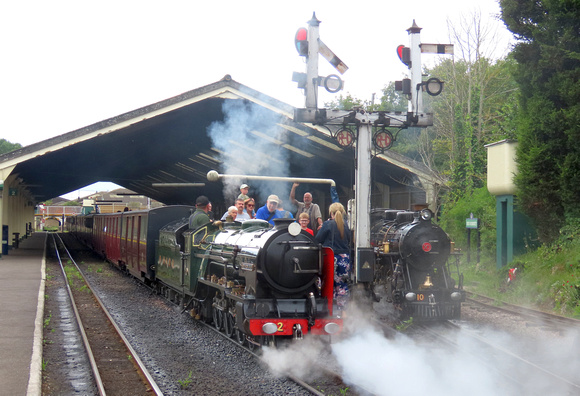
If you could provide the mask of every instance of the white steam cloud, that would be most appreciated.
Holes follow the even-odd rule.
[[[275,373],[290,373],[303,378],[315,378],[318,364],[326,357],[325,366],[334,366],[342,373],[344,381],[358,394],[393,396],[403,395],[412,396],[417,395],[444,396],[461,394],[475,396],[556,395],[569,395],[576,394],[577,389],[534,373],[518,363],[516,368],[512,360],[490,356],[490,352],[462,332],[448,336],[460,346],[455,350],[439,347],[431,342],[421,344],[422,340],[414,340],[404,335],[389,339],[350,309],[342,340],[331,345],[332,355],[337,362],[329,362],[323,344],[306,340],[285,350],[264,349],[264,358]],[[576,382],[580,368],[580,361],[577,356],[580,336],[577,331],[563,336],[551,339],[531,340],[488,329],[482,335],[498,344],[504,345],[517,354],[523,355],[561,377]],[[493,369],[489,365],[489,361],[493,362]]]
[[[281,116],[261,106],[242,100],[225,100],[222,109],[224,116],[224,121],[214,122],[208,127],[208,133],[212,140],[214,147],[220,151],[220,158],[223,162],[221,171],[225,174],[250,175],[285,176],[289,175],[289,168],[288,151],[282,147],[285,140],[285,130],[277,125],[281,120]],[[274,192],[271,184],[263,181],[224,178],[224,197],[228,200],[234,200],[240,192],[239,188],[242,182],[251,185],[251,191],[260,193],[263,204],[269,194],[278,194],[282,199],[289,193],[289,189],[284,188]]]

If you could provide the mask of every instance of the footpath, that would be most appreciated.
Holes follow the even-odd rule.
[[[19,242],[19,248],[9,250],[7,255],[1,255],[0,264],[0,396],[16,396],[20,395],[41,396],[42,376],[42,340],[44,305],[45,271],[45,247],[48,234],[44,232],[37,232]]]

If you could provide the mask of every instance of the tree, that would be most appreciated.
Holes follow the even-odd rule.
[[[337,110],[345,110],[347,111],[352,110],[355,108],[361,108],[365,109],[370,105],[367,102],[352,96],[350,93],[348,93],[344,97],[341,93],[338,98],[338,99],[325,103],[326,108]]]
[[[4,154],[18,149],[22,148],[22,145],[18,143],[12,143],[8,141],[5,139],[0,139],[0,154]]]
[[[469,196],[474,190],[484,185],[487,172],[486,150],[484,146],[489,143],[515,136],[514,120],[517,114],[517,86],[511,74],[514,62],[510,58],[493,60],[493,52],[485,43],[494,41],[493,33],[486,28],[479,14],[475,13],[462,21],[459,27],[449,25],[452,40],[455,44],[455,58],[444,60],[426,73],[438,77],[446,82],[442,95],[433,98],[431,106],[435,115],[435,124],[428,130],[430,137],[423,137],[424,145],[431,148],[431,152],[425,148],[425,158],[431,162],[429,166],[437,169],[447,176],[449,191],[445,201],[452,203],[465,196]]]
[[[558,234],[559,229],[567,222],[572,224],[580,215],[580,96],[580,3],[569,0],[557,1],[501,0],[502,19],[519,41],[512,52],[517,64],[514,75],[521,92],[520,100],[521,112],[517,125],[518,148],[517,159],[519,170],[516,181],[520,206],[532,219],[537,227],[540,238],[545,242],[553,240]]]
[[[370,112],[375,111],[406,111],[408,102],[407,98],[398,91],[395,90],[395,83],[391,82],[382,89],[382,95],[378,104],[354,97],[349,92],[344,97],[341,93],[338,98],[338,99],[325,103],[325,106],[330,109],[339,110],[350,110],[357,108]]]

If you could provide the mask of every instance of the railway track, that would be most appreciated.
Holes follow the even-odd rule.
[[[522,354],[517,348],[512,349],[504,343],[500,342],[492,335],[480,334],[450,322],[445,322],[438,326],[416,326],[420,331],[433,337],[462,354],[468,354],[474,357],[490,370],[494,370],[498,376],[504,378],[505,394],[532,394],[543,395],[547,394],[570,395],[580,395],[580,381],[576,378],[567,378],[556,369],[552,368],[547,360]],[[529,383],[533,383],[536,389],[530,393]]]
[[[534,325],[547,326],[557,331],[573,329],[580,330],[580,320],[561,316],[531,308],[508,303],[475,293],[467,292],[467,302],[487,309],[499,311],[512,315],[517,315],[527,320]]]
[[[519,335],[515,335],[484,325],[480,327],[474,323],[462,320],[428,324],[410,323],[397,338],[411,338],[414,342],[404,347],[409,356],[414,356],[415,370],[425,372],[441,370],[438,382],[430,391],[437,395],[450,389],[479,395],[488,394],[512,396],[520,394],[539,395],[580,395],[580,384],[574,368],[577,364],[576,352],[558,354],[561,348],[556,348],[550,353],[545,353],[555,344],[567,345],[569,350],[577,350],[577,339],[568,345],[568,334],[577,334],[577,321],[528,309],[518,310],[518,306],[496,307],[497,302],[487,300],[491,305],[478,301],[477,305],[493,311],[502,310],[498,317],[500,321],[508,315],[523,315],[526,319],[517,319],[523,328],[537,330],[538,339]],[[385,338],[394,339],[391,326],[377,320],[375,322],[383,331]],[[460,375],[446,375],[445,367],[456,367],[455,372]],[[390,343],[397,350],[397,340]],[[551,337],[542,337],[549,333]]]
[[[280,374],[312,394],[317,396],[345,394],[348,389],[348,395],[354,396],[359,395],[351,387],[345,383],[341,375],[321,363],[315,365],[316,374],[307,379],[302,378],[298,375],[287,373]],[[224,319],[217,319],[214,314],[214,321],[210,323],[199,320],[198,322],[209,330],[218,334],[230,342],[256,358],[259,362],[265,366],[269,366],[268,361],[263,358],[263,348],[291,348],[290,344],[285,342],[280,345],[267,345],[268,340],[260,338],[256,339],[249,337],[244,337],[228,328]],[[360,390],[364,390],[364,386],[360,386]],[[367,395],[373,395],[369,392],[366,392]],[[167,299],[171,303],[175,303],[171,300]]]
[[[302,379],[297,375],[286,373],[282,375],[314,395],[323,396],[326,394],[340,394],[341,390],[343,391],[349,387],[344,382],[339,374],[319,364],[316,369],[319,373],[314,380],[310,380]],[[268,361],[263,358],[262,353],[262,346],[258,346],[255,342],[241,343],[234,335],[230,336],[223,333],[223,330],[217,329],[213,324],[207,323],[202,324],[211,330],[219,334],[230,342],[245,350],[249,354],[253,356],[265,366],[269,366]],[[356,395],[352,390],[348,395]]]
[[[129,344],[119,328],[83,275],[79,267],[58,234],[51,234],[54,251],[60,265],[61,271],[65,281],[67,292],[78,327],[90,364],[94,385],[99,395],[145,395],[163,395],[161,391],[137,354]]]
[[[326,394],[337,395],[345,393],[349,386],[345,384],[339,374],[321,365],[317,369],[317,375],[312,379],[304,379],[296,375],[281,372],[280,376],[285,378],[301,387],[308,393],[321,396]],[[196,320],[198,324],[212,332],[219,334],[221,338],[236,346],[259,361],[263,367],[269,367],[268,363],[262,358],[262,346],[258,344],[264,340],[259,339],[249,339],[245,338],[241,339],[234,331],[229,334],[224,334],[227,330],[224,321],[220,321],[217,327],[214,323],[207,323],[202,320]],[[116,266],[110,266],[119,276],[124,276]],[[149,286],[142,284],[140,285],[149,290],[152,294],[156,292]],[[159,296],[172,305],[175,306],[175,301]],[[349,389],[348,394],[353,396],[358,394]],[[90,293],[95,295],[98,298],[96,293]],[[182,309],[181,313],[185,313]]]

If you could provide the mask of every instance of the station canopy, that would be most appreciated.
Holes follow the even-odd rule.
[[[211,169],[226,174],[322,178],[335,180],[340,192],[351,190],[354,184],[355,155],[352,147],[341,148],[327,127],[293,122],[294,107],[240,84],[227,75],[219,81],[159,102],[20,149],[0,156],[0,169],[13,175],[35,204],[70,192],[100,181],[108,181],[166,204],[194,204],[196,197],[203,194],[213,200],[228,199],[238,193],[240,183],[250,184],[262,204],[270,193],[277,193],[286,198],[291,186],[288,182],[267,184],[241,179],[221,179],[217,182],[209,182],[206,175]],[[393,152],[384,152],[373,160],[373,178],[385,184],[402,183],[416,179],[413,175],[433,176],[426,167]]]

